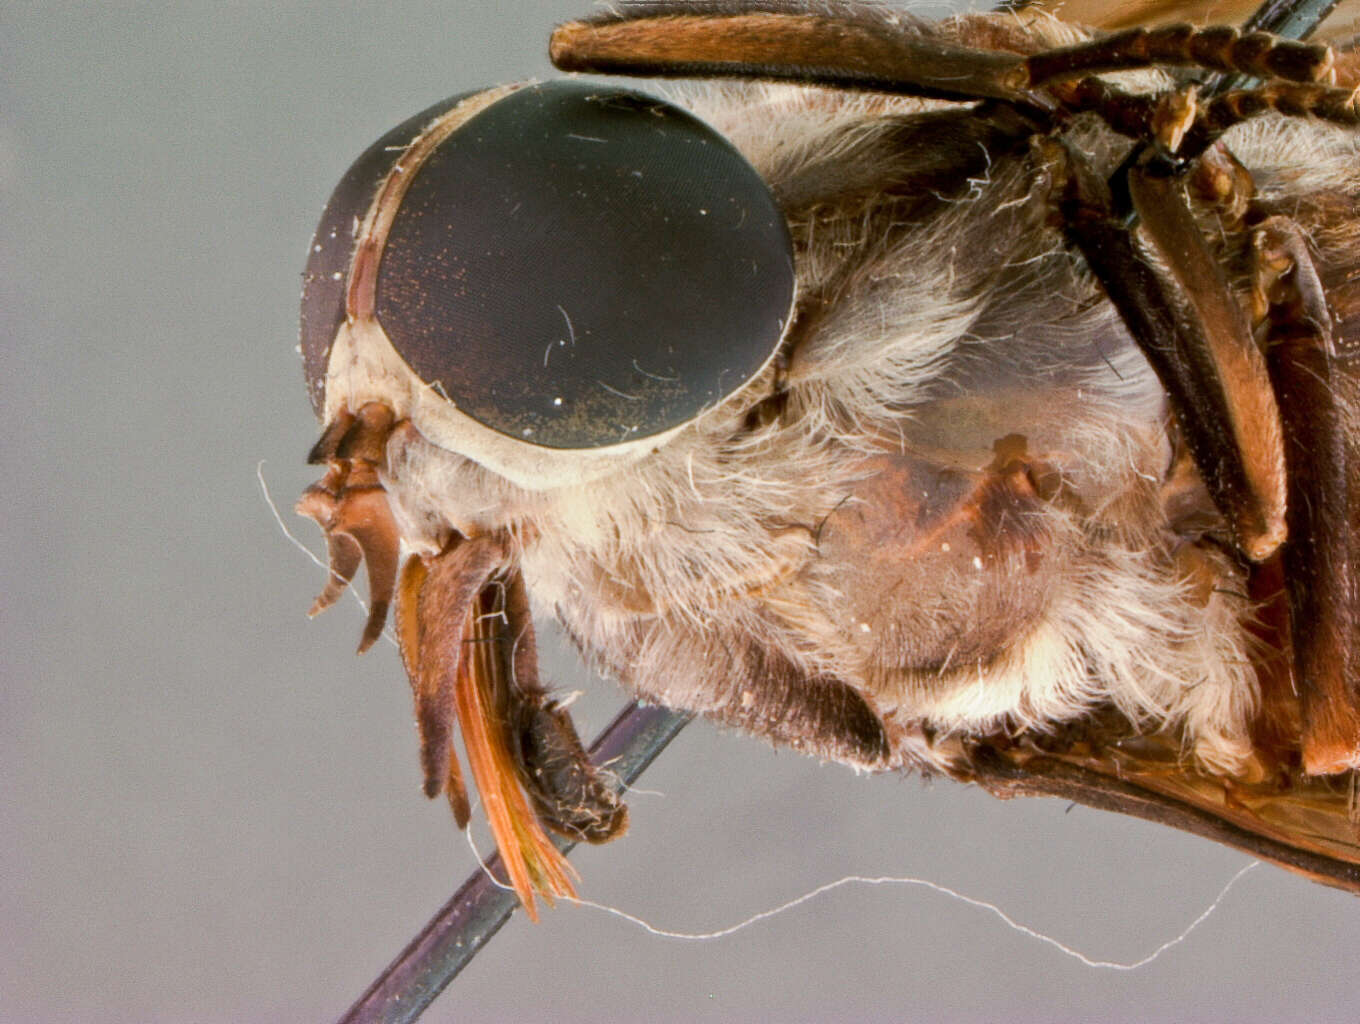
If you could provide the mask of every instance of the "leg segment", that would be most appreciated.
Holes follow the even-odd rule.
[[[784,80],[846,88],[956,99],[992,98],[1036,102],[1036,98],[1024,92],[1025,74],[1022,56],[961,46],[927,35],[925,23],[906,15],[864,5],[838,4],[810,7],[764,2],[725,3],[701,7],[674,1],[628,5],[620,11],[558,26],[550,42],[550,57],[560,70],[667,77],[727,77]]]
[[[1107,187],[1071,151],[1055,149],[1060,174],[1069,174],[1063,206],[1069,234],[1080,249],[1164,385],[1197,466],[1215,502],[1228,521],[1237,545],[1254,561],[1268,557],[1284,538],[1284,466],[1278,410],[1260,354],[1255,350],[1244,313],[1232,310],[1235,302],[1197,231],[1177,182],[1160,183],[1139,171],[1131,172],[1130,189],[1140,213],[1152,221],[1148,244],[1158,258],[1146,260],[1132,229],[1115,216]]]
[[[1245,311],[1231,291],[1219,262],[1210,251],[1192,217],[1181,180],[1152,173],[1145,167],[1132,170],[1128,183],[1134,207],[1140,217],[1143,236],[1166,269],[1163,284],[1176,307],[1189,310],[1197,336],[1175,358],[1179,378],[1184,382],[1185,399],[1180,415],[1193,451],[1202,438],[1221,431],[1225,436],[1217,451],[1197,453],[1198,464],[1218,505],[1228,511],[1240,547],[1256,562],[1277,549],[1284,537],[1285,471],[1279,411],[1263,359],[1253,338]],[[1225,458],[1224,443],[1232,455]]]
[[[1232,91],[1205,101],[1200,99],[1193,87],[1162,95],[1131,94],[1101,79],[1092,77],[1068,83],[1055,83],[1050,89],[1065,109],[1074,112],[1095,112],[1114,131],[1136,140],[1155,139],[1165,151],[1184,163],[1197,158],[1231,128],[1250,119],[1272,112],[1294,117],[1312,117],[1349,128],[1360,124],[1360,106],[1354,89],[1275,81],[1254,89]],[[1173,141],[1168,142],[1165,124],[1169,101],[1178,101],[1183,110]]]
[[[1355,470],[1347,461],[1344,414],[1334,390],[1332,315],[1300,229],[1284,216],[1267,219],[1255,232],[1255,286],[1267,315],[1267,364],[1281,403],[1289,479],[1289,539],[1282,556],[1290,614],[1295,685],[1301,703],[1304,768],[1311,774],[1327,774],[1360,766],[1360,687],[1352,648],[1354,637],[1355,554],[1348,495],[1348,475]]]
[[[1071,46],[1029,55],[961,43],[909,16],[855,4],[802,5],[761,0],[747,0],[695,7],[680,0],[659,0],[560,26],[551,40],[550,55],[561,70],[671,77],[730,77],[785,80],[829,86],[954,99],[995,98],[1051,109],[1051,102],[1038,91],[1050,80],[1160,65],[1184,66],[1305,82],[1328,80],[1333,59],[1328,47],[1283,40],[1260,31],[1244,35],[1232,27],[1196,28],[1186,25],[1127,30]],[[963,24],[956,37],[981,41],[994,33],[980,21]]]
[[[1329,81],[1333,59],[1329,47],[1285,40],[1264,32],[1243,33],[1229,25],[1197,28],[1187,23],[1151,28],[1133,28],[1060,49],[1030,56],[1026,62],[1030,86],[1037,86],[1052,79],[1153,66],[1183,66],[1301,82]]]

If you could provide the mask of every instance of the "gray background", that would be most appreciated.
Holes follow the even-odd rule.
[[[319,208],[350,159],[386,128],[439,98],[479,85],[549,73],[543,47],[551,23],[583,11],[585,0],[521,3],[508,15],[485,3],[25,5],[0,9],[0,413],[5,489],[0,737],[0,1018],[9,1021],[267,1021],[328,1019],[338,1015],[473,867],[444,805],[421,798],[408,690],[391,645],[354,659],[362,615],[351,601],[311,624],[304,613],[324,576],[281,535],[255,481],[258,461],[290,524],[317,549],[317,530],[287,510],[315,473],[301,462],[316,432],[294,352],[299,271]],[[1201,930],[1150,967],[1128,975],[1089,970],[971,908],[919,889],[845,889],[720,942],[674,943],[587,909],[559,908],[536,927],[517,917],[433,1009],[429,1019],[1353,1020],[1360,914],[1353,899],[1263,866],[1243,880]],[[674,928],[717,928],[846,873],[921,875],[1000,904],[1022,921],[1104,958],[1137,959],[1190,922],[1246,859],[1209,843],[1054,801],[1000,802],[950,783],[861,778],[698,724],[645,776],[625,840],[576,855],[583,893]],[[549,671],[562,685],[590,688],[581,705],[590,733],[621,699],[611,684],[584,680],[571,654],[558,652]]]

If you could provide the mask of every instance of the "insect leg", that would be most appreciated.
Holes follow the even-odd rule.
[[[1312,117],[1349,127],[1360,125],[1360,110],[1357,106],[1355,90],[1284,82],[1273,82],[1256,89],[1232,91],[1217,97],[1205,104],[1180,154],[1184,159],[1192,158],[1232,127],[1249,119],[1272,111],[1291,117]]]
[[[1354,89],[1360,86],[1360,37],[1352,37],[1347,43],[1338,45],[1337,49],[1335,66],[1337,85]]]
[[[1254,561],[1268,557],[1284,539],[1285,476],[1281,427],[1271,384],[1244,313],[1238,306],[1195,225],[1179,180],[1162,180],[1137,168],[1129,174],[1129,187],[1146,230],[1140,239],[1114,212],[1108,187],[1072,151],[1060,146],[1058,173],[1068,176],[1062,206],[1067,228],[1163,384],[1194,460],[1217,507],[1228,521],[1236,544]]]
[[[1263,32],[1243,33],[1229,25],[1197,28],[1187,23],[1153,28],[1132,28],[1070,46],[1030,56],[1026,62],[1031,87],[1053,79],[1152,66],[1185,66],[1301,82],[1330,81],[1333,56],[1329,46],[1291,41]]]
[[[1334,388],[1332,314],[1300,228],[1285,216],[1268,218],[1254,233],[1254,288],[1267,323],[1267,362],[1280,400],[1289,477],[1288,510],[1289,539],[1282,553],[1290,614],[1295,677],[1302,708],[1303,766],[1311,774],[1326,774],[1360,766],[1360,694],[1351,647],[1354,639],[1355,546],[1352,540],[1344,414]]]
[[[935,30],[906,15],[855,4],[802,5],[756,0],[706,5],[700,9],[678,0],[631,4],[617,11],[559,26],[550,43],[551,60],[561,70],[671,77],[731,77],[778,80],[951,99],[996,98],[1047,108],[1051,105],[1038,89],[1051,80],[1150,66],[1178,65],[1306,82],[1330,79],[1333,57],[1329,47],[1286,40],[1261,32],[1243,33],[1232,27],[1195,28],[1189,25],[1131,29],[1074,45],[1021,56],[1030,41],[987,17],[959,20],[950,32]]]
[[[1241,547],[1255,561],[1270,555],[1284,537],[1285,473],[1279,410],[1263,358],[1254,341],[1245,311],[1232,293],[1220,264],[1210,251],[1191,214],[1181,178],[1158,175],[1145,166],[1130,171],[1129,185],[1134,207],[1141,219],[1142,233],[1166,268],[1164,276],[1168,292],[1178,289],[1177,306],[1189,309],[1197,338],[1181,355],[1190,395],[1181,422],[1194,421],[1188,432],[1202,436],[1210,430],[1226,432],[1226,442],[1240,469],[1228,462],[1223,449],[1198,457],[1210,491],[1228,513]]]
[[[1055,83],[1050,89],[1064,108],[1073,112],[1094,112],[1114,131],[1137,140],[1154,139],[1183,163],[1200,156],[1229,129],[1249,119],[1273,112],[1294,117],[1311,117],[1348,127],[1360,125],[1360,109],[1353,89],[1275,81],[1255,89],[1233,91],[1203,102],[1192,87],[1160,95],[1131,94],[1102,79],[1092,77],[1066,83]],[[1172,112],[1180,124],[1168,125]]]
[[[768,2],[735,2],[701,6],[671,0],[628,5],[617,11],[558,26],[550,42],[550,57],[560,70],[670,77],[730,77],[768,79],[954,99],[993,98],[1040,103],[1039,98],[1025,91],[1024,59],[1017,54],[972,48],[948,41],[911,16],[865,5],[831,4],[812,7]]]

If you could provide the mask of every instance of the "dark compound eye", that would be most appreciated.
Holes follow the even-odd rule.
[[[317,226],[303,277],[300,335],[304,371],[313,408],[319,415],[323,407],[326,371],[332,343],[345,315],[346,280],[360,225],[375,198],[378,188],[408,143],[427,125],[471,94],[462,94],[433,106],[408,119],[379,138],[351,165],[333,192]]]
[[[730,144],[691,114],[646,95],[577,82],[556,82],[519,89],[464,122],[418,165],[400,201],[378,256],[374,314],[396,349],[423,381],[437,386],[461,411],[500,433],[538,445],[566,449],[598,448],[655,434],[685,423],[747,382],[777,348],[791,310],[794,269],[787,226],[764,181]],[[339,324],[329,292],[326,314],[309,312],[313,277],[310,263],[302,333],[309,380],[315,381],[311,326],[329,342]],[[371,148],[341,184],[321,226],[335,220],[336,201],[353,211],[355,195],[376,190]],[[332,268],[323,266],[315,275],[319,292]],[[409,122],[383,140],[411,134]]]

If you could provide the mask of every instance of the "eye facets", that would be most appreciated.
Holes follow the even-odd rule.
[[[637,93],[572,81],[520,88],[460,125],[417,169],[394,216],[378,266],[375,317],[401,356],[426,383],[437,386],[464,413],[506,436],[549,448],[590,449],[646,437],[682,424],[737,389],[759,371],[779,343],[793,299],[793,269],[787,226],[764,181],[736,150],[712,129],[677,107]],[[336,190],[375,190],[370,149]],[[331,295],[322,279],[331,268],[313,257],[307,294]],[[308,346],[309,314],[304,300],[304,353],[311,380],[316,346]],[[335,219],[329,206],[317,242]]]
[[[331,345],[345,316],[345,298],[349,266],[357,239],[357,232],[380,185],[405,146],[433,119],[458,103],[467,93],[434,105],[396,126],[368,147],[346,172],[331,195],[312,240],[303,277],[300,326],[300,345],[309,398],[318,415],[323,407],[325,380]]]

